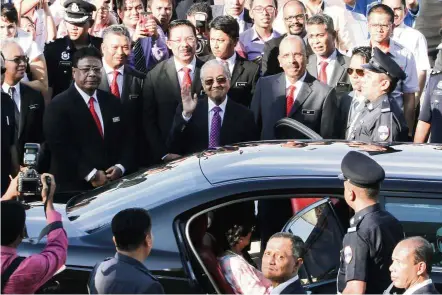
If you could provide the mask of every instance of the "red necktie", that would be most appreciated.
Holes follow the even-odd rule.
[[[94,104],[94,100],[95,100],[92,96],[89,100],[89,109],[94,120],[97,126],[99,132],[102,138],[103,136],[104,138],[102,126],[98,116],[95,110]]]
[[[324,83],[325,84],[327,84],[327,78],[326,69],[328,65],[328,62],[324,61],[321,61],[320,63],[321,69],[320,67],[320,72],[318,76],[318,80]]]
[[[118,98],[120,98],[120,94],[118,85],[117,80],[118,75],[120,74],[119,72],[115,70],[113,73],[113,78],[112,83],[110,89],[111,89],[111,93]]]
[[[192,82],[190,74],[190,69],[186,67],[182,68],[182,69],[184,73],[184,77],[182,82],[182,86],[186,85],[191,86]]]
[[[286,116],[289,117],[289,115],[293,106],[294,102],[294,98],[295,86],[291,85],[290,87],[289,85],[288,93],[286,97]]]

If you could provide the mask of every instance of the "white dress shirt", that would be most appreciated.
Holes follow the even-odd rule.
[[[430,279],[428,279],[411,287],[404,292],[403,295],[410,295],[414,293],[417,290],[427,285],[432,284],[432,280]]]
[[[21,100],[20,87],[20,83],[16,83],[18,84],[14,85],[15,90],[13,99],[15,103],[17,106],[19,113],[21,110]],[[3,92],[9,94],[9,89],[13,86],[8,85],[5,81],[2,86]]]
[[[105,71],[107,78],[109,87],[111,87],[114,77],[114,69],[107,65],[103,57],[103,67]],[[120,98],[122,94],[123,84],[124,65],[122,66],[116,70],[117,72],[118,70],[119,74],[117,77],[117,82],[120,95]]]
[[[328,63],[327,68],[326,66],[327,84],[329,84],[331,79],[332,79],[332,76],[335,64],[337,60],[337,51],[335,50],[327,59],[323,59],[319,56],[317,56],[317,69],[318,77],[319,77],[321,69],[321,63],[325,61],[326,62]]]
[[[285,282],[272,289],[272,290],[270,294],[281,294],[282,291],[288,286],[299,279],[299,276],[297,275]]]
[[[184,73],[183,68],[186,67],[190,69],[190,76],[193,83],[194,78],[194,74],[196,65],[196,57],[194,57],[190,64],[186,65],[182,65],[179,61],[177,61],[175,57],[174,60],[175,66],[177,73],[180,86],[181,87],[184,77]]]
[[[295,102],[298,95],[303,86],[303,82],[306,76],[307,71],[306,70],[304,74],[297,82],[296,80],[295,84],[291,84],[287,76],[285,76],[286,80],[286,97],[289,93],[288,94],[290,85],[291,86],[295,86],[295,91],[293,96],[294,98],[294,102]]]
[[[87,93],[80,89],[76,83],[74,83],[75,87],[81,96],[84,100],[89,110],[89,101],[91,97],[95,98],[94,99],[94,103],[93,101],[95,111],[99,119],[103,133],[104,136],[104,130],[104,126],[103,119],[100,107],[98,102],[97,95],[97,91],[94,92],[92,96],[88,95]],[[96,174],[97,170],[95,167],[84,179],[88,182],[90,181],[92,177]],[[121,164],[117,164],[114,166],[117,166],[121,171],[123,175],[125,171],[125,169]]]
[[[236,60],[236,54],[234,51],[234,54],[229,58],[225,60],[223,60],[217,57],[216,60],[222,62],[222,61],[226,61],[228,65],[230,73],[231,73],[232,75],[235,64]]]
[[[231,17],[235,18],[239,25],[239,33],[242,34],[240,33],[244,32],[245,28],[244,13],[244,8],[239,16],[233,16]],[[223,15],[228,15],[227,11],[226,10],[224,5],[224,11]]]

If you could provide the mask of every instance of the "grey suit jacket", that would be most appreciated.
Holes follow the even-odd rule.
[[[342,96],[344,93],[348,93],[352,90],[350,81],[349,76],[347,72],[347,68],[349,67],[350,62],[350,58],[341,54],[341,53],[337,52],[337,61],[338,62],[334,63],[334,68],[332,72],[332,76],[330,82],[328,85],[335,88],[338,97]],[[317,54],[311,54],[308,59],[307,70],[310,74],[316,78],[318,77],[317,64]]]
[[[245,8],[244,9],[244,14],[243,18],[245,22],[245,24],[244,31],[252,27],[253,25],[253,21],[250,16],[249,14],[249,10]],[[212,8],[212,12],[213,18],[217,17],[218,16],[223,16],[224,14],[224,5],[212,5],[211,8]]]
[[[336,116],[338,115],[336,94],[334,89],[320,82],[308,73],[307,73],[300,91],[296,98],[288,117],[298,121],[316,132],[326,139],[334,138]],[[252,102],[251,108],[254,114],[258,127],[261,131],[261,140],[268,140],[275,139],[274,126],[276,122],[286,116],[286,85],[285,73],[259,78]]]

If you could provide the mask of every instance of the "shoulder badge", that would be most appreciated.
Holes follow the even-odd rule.
[[[71,6],[71,11],[74,12],[79,12],[80,11],[78,5],[75,3],[74,2]]]
[[[380,126],[379,126],[378,130],[379,138],[383,141],[387,140],[389,138],[390,132],[389,128],[387,126],[383,125],[382,125]]]
[[[348,265],[351,262],[352,258],[352,250],[350,246],[346,246],[344,249],[344,260]]]
[[[70,53],[65,51],[63,51],[61,55],[61,59],[64,60],[69,60],[70,56]]]
[[[442,71],[434,70],[432,70],[431,75],[436,75],[442,73]]]
[[[390,112],[390,103],[388,98],[384,99],[383,100],[381,106],[381,112],[383,113]]]

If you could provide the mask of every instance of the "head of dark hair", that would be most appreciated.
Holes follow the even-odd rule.
[[[387,90],[386,91],[387,94],[389,94],[393,92],[397,86],[397,85],[399,81],[397,78],[393,78],[385,74],[390,82],[390,84]]]
[[[239,36],[239,25],[237,21],[232,16],[226,15],[224,16],[220,16],[216,17],[212,22],[211,21],[209,27],[210,29],[219,30],[226,34],[233,40],[238,40]]]
[[[359,56],[363,58],[367,64],[370,60],[372,55],[372,48],[368,46],[359,46],[361,47],[357,47],[352,50],[352,56]]]
[[[243,221],[245,222],[232,224],[227,230],[225,233],[225,235],[229,248],[233,248],[234,246],[238,244],[239,240],[243,237],[247,236],[252,230],[254,226],[254,222]]]
[[[335,35],[335,32],[333,20],[331,17],[325,14],[318,14],[314,15],[307,20],[307,26],[314,25],[325,25],[326,27],[326,31],[330,34]]]
[[[379,185],[374,185],[373,187],[365,188],[364,189],[368,198],[372,200],[377,200],[379,195],[380,187]]]
[[[213,18],[211,6],[206,2],[197,2],[193,4],[192,4],[188,10],[187,11],[187,16],[193,16],[198,12],[206,13],[207,15],[207,23],[211,22]]]
[[[26,216],[24,207],[21,203],[14,200],[10,200],[1,202],[1,246],[7,246],[11,244],[23,233],[25,225]]]
[[[406,1],[405,0],[401,0],[401,4],[405,10],[406,7]],[[382,0],[381,3],[384,3],[385,1],[386,0]]]
[[[403,240],[406,241],[412,241],[415,243],[414,252],[414,261],[415,263],[424,262],[426,265],[427,270],[427,274],[430,274],[432,270],[433,249],[430,243],[424,238],[419,236],[414,236],[416,237],[410,237]]]
[[[1,17],[5,18],[8,22],[14,23],[17,24],[18,22],[18,13],[14,5],[15,4],[9,3],[4,3],[6,4],[2,4],[1,11]]]
[[[275,7],[275,11],[277,11],[278,7],[278,2],[277,0],[273,0],[273,3]],[[249,4],[250,6],[250,8],[252,11],[253,7],[254,0],[250,0],[250,4]]]
[[[99,59],[101,62],[102,56],[101,52],[97,49],[95,47],[91,46],[92,47],[84,47],[76,51],[73,56],[72,65],[73,67],[77,67],[79,60],[80,60],[87,57],[91,57]]]
[[[172,29],[173,29],[180,26],[187,26],[191,28],[193,32],[195,37],[197,35],[195,26],[189,21],[187,20],[175,20],[171,22],[170,22],[168,30],[168,34],[170,38],[171,34]]]
[[[144,243],[146,236],[151,234],[151,229],[152,225],[150,216],[147,210],[140,208],[131,208],[120,211],[113,217],[111,225],[113,235],[115,239],[116,246],[119,250],[126,251],[133,251],[139,248]]]
[[[370,8],[369,12],[368,13],[368,19],[372,13],[381,13],[386,14],[390,16],[390,23],[394,23],[394,13],[392,9],[388,6],[384,4],[377,4]]]
[[[274,238],[282,238],[290,240],[292,248],[292,255],[296,258],[303,258],[305,254],[306,250],[304,241],[298,236],[285,232],[279,232],[272,235],[269,240],[270,240]]]

